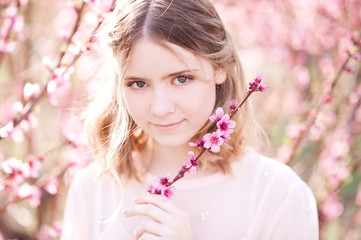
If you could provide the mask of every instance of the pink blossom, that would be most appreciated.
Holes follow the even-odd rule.
[[[41,189],[40,191],[39,187],[30,185],[28,183],[24,183],[18,190],[17,188],[16,197],[21,199],[26,198],[30,201],[29,202],[30,206],[34,208],[40,205]]]
[[[1,163],[1,168],[3,171],[5,173],[9,175],[12,183],[15,184],[19,184],[23,182],[25,177],[28,177],[29,173],[29,165],[25,163],[22,162],[22,161],[15,158],[11,158]]]
[[[54,195],[58,192],[58,188],[59,182],[57,178],[53,176],[50,176],[46,182],[44,186],[45,189],[49,194]]]
[[[258,90],[261,92],[263,92],[267,91],[269,87],[266,85],[263,85],[259,86]]]
[[[237,99],[232,99],[230,102],[230,109],[231,111],[235,111],[237,107]]]
[[[279,147],[277,151],[277,156],[278,160],[285,164],[287,164],[290,160],[290,158],[292,154],[292,149],[289,147],[285,145],[283,145]]]
[[[170,178],[169,174],[167,177],[163,178],[159,178],[159,177],[155,180],[154,184],[152,184],[148,190],[149,193],[154,194],[158,194],[163,196],[164,198],[162,199],[166,200],[170,198],[176,191],[176,188],[173,186],[166,186],[170,179]]]
[[[254,91],[256,91],[258,87],[258,84],[254,82],[250,83],[249,84],[249,90]]]
[[[33,178],[37,178],[39,177],[39,173],[41,166],[42,159],[37,158],[33,156],[28,156],[27,160],[29,165],[29,176]]]
[[[196,166],[197,168],[198,163],[193,152],[191,151],[188,152],[188,157],[185,162],[184,164],[185,168],[189,168],[188,171],[191,174],[195,174],[197,171]]]
[[[218,122],[222,118],[224,114],[224,110],[220,107],[219,106],[216,110],[215,114],[214,114],[208,119],[213,122]]]
[[[44,67],[48,69],[52,69],[55,65],[54,59],[53,61],[50,57],[44,56],[42,59],[42,63]]]
[[[196,143],[191,142],[190,141],[189,146],[198,147],[199,149],[203,149],[204,147],[204,140],[202,139],[200,139],[196,141]]]
[[[87,142],[87,137],[84,131],[83,127],[83,123],[74,119],[75,118],[68,118],[72,120],[63,124],[62,132],[66,140],[73,145],[74,148],[85,150],[89,150],[90,147],[88,141]]]
[[[263,76],[259,74],[257,76],[252,83],[249,83],[249,89],[251,92],[255,91],[259,91],[263,92],[267,90],[268,90],[268,86],[265,85],[265,86],[260,85],[263,78]]]
[[[329,103],[333,101],[331,100],[333,100],[329,94],[326,94],[323,98],[323,102],[325,103]]]
[[[230,120],[230,116],[227,114],[225,114],[217,123],[217,128],[218,126],[217,133],[221,136],[225,135],[228,136],[233,132],[232,127],[233,129],[236,125],[236,122],[232,120]]]
[[[53,72],[50,80],[47,86],[47,91],[49,100],[53,105],[57,105],[58,103],[58,98],[62,97],[62,98],[66,99],[66,95],[69,93],[70,89],[70,72],[73,70],[62,68],[56,68]]]
[[[10,189],[11,185],[10,187],[11,182],[9,181],[1,181],[0,184],[0,192],[5,191],[9,189]]]
[[[6,125],[4,127],[0,128],[0,138],[7,138],[11,137],[14,130],[14,125],[12,121],[10,122]]]
[[[344,206],[340,199],[334,194],[330,194],[327,199],[323,202],[321,206],[320,205],[321,212],[325,219],[328,220],[334,219],[341,215],[343,213],[344,207]]]
[[[228,142],[230,139],[229,135],[221,135],[221,137],[224,141],[224,143]]]
[[[166,200],[170,198],[171,196],[175,194],[176,190],[176,188],[175,187],[171,185],[171,186],[166,187],[162,188],[161,194],[165,197],[162,199]]]
[[[356,53],[354,56],[354,59],[357,61],[361,61],[361,54],[360,53]]]
[[[224,142],[223,138],[216,132],[212,132],[214,133],[206,133],[208,134],[204,135],[203,140],[205,141],[204,146],[206,148],[215,153],[216,153],[220,151],[220,147]]]
[[[14,102],[14,103],[11,108],[13,113],[13,115],[20,114],[22,112],[23,108],[23,104],[21,102],[18,101]]]
[[[147,191],[153,194],[161,194],[162,188],[164,188],[167,183],[169,182],[170,178],[169,174],[167,177],[163,177],[161,178],[157,177],[155,180],[155,181],[150,187]]]
[[[52,226],[46,225],[42,225],[40,228],[40,230],[37,235],[37,239],[40,240],[49,240],[56,239],[60,236],[62,229],[61,223],[59,222],[55,222]]]
[[[350,74],[354,74],[354,70],[350,67],[346,67],[345,71],[346,69],[346,73],[347,72]]]
[[[23,92],[24,98],[25,101],[29,101],[32,98],[39,94],[40,90],[40,88],[39,84],[33,84],[28,82],[28,83],[25,84]]]

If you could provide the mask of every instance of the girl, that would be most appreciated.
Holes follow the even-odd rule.
[[[257,128],[248,101],[233,118],[237,123],[230,140],[222,146],[219,153],[208,152],[201,157],[197,174],[189,175],[174,184],[177,189],[175,196],[165,202],[162,196],[146,193],[156,176],[174,175],[183,164],[188,152],[195,149],[189,146],[189,142],[194,142],[207,133],[215,130],[214,124],[208,120],[216,108],[221,107],[226,110],[231,99],[241,100],[247,92],[247,86],[242,77],[241,65],[230,37],[210,0],[120,0],[103,28],[116,63],[116,74],[89,112],[88,127],[91,142],[96,150],[98,160],[79,173],[74,179],[70,189],[66,206],[62,239],[161,239],[176,240],[205,239],[209,240],[230,239],[318,240],[317,210],[313,195],[305,183],[289,168],[252,150],[257,134]]]

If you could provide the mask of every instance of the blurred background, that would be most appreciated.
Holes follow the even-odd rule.
[[[320,228],[320,239],[361,239],[361,49],[361,0],[214,0],[217,8],[236,41],[247,81],[251,82],[259,72],[270,89],[265,93],[252,95],[257,116],[269,137],[270,143],[260,150],[264,153],[291,166],[312,189],[318,204]],[[106,57],[94,33],[112,8],[113,0],[46,0],[0,0],[0,239],[59,239],[64,205],[68,187],[74,174],[92,160],[92,153],[83,130],[82,113],[89,97],[97,88],[93,81]]]

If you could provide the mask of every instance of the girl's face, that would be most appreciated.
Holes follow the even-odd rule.
[[[129,112],[136,124],[159,144],[167,146],[178,146],[187,144],[190,140],[201,128],[205,124],[212,112],[215,104],[216,96],[215,85],[225,82],[226,76],[225,71],[215,71],[210,62],[202,58],[196,56],[189,51],[171,43],[165,43],[170,47],[167,48],[153,41],[146,38],[142,38],[136,42],[130,54],[128,62],[125,69],[122,92]]]

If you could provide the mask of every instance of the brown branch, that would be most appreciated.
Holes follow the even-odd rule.
[[[65,45],[65,49],[61,52],[60,56],[55,68],[51,71],[47,80],[43,85],[38,95],[30,100],[26,105],[23,110],[21,114],[17,115],[14,119],[4,126],[5,127],[0,128],[0,133],[5,132],[7,127],[10,123],[12,126],[10,127],[14,128],[22,121],[27,118],[29,114],[33,111],[34,106],[40,101],[40,99],[44,97],[47,92],[47,87],[51,79],[55,69],[59,68],[66,53],[70,45],[73,38],[79,27],[82,13],[85,7],[85,3],[83,0],[80,7],[76,8],[77,17],[73,28],[70,35],[67,40]],[[75,63],[83,52],[81,51],[73,57],[72,61],[65,66],[65,70],[66,70]],[[98,22],[98,24],[93,31],[93,35],[98,30],[100,26],[103,21],[103,19]],[[110,7],[110,11],[113,11],[115,4],[116,0],[113,0]],[[0,141],[7,137],[0,134]],[[88,40],[89,43],[92,42],[92,37]]]
[[[50,81],[53,73],[55,69],[61,66],[62,60],[69,46],[74,35],[78,29],[79,27],[81,15],[82,11],[84,10],[85,2],[82,2],[82,3],[80,7],[76,9],[77,15],[76,21],[69,37],[66,44],[65,50],[61,52],[58,62],[55,68],[51,71],[47,80],[43,85],[38,95],[30,100],[25,106],[21,114],[15,116],[13,120],[12,121],[12,128],[15,128],[22,121],[27,118],[30,113],[32,112],[34,107],[47,92],[47,88],[48,84]],[[0,127],[0,132],[5,131],[5,127],[1,128]],[[7,137],[0,135],[0,136],[0,140],[1,140]]]

